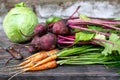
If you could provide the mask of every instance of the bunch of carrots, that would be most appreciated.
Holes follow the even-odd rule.
[[[73,46],[75,47],[68,48],[61,50],[55,49],[48,51],[41,51],[30,56],[25,59],[24,60],[24,61],[17,65],[9,66],[7,66],[1,69],[2,70],[11,71],[15,73],[15,74],[8,79],[9,80],[10,80],[15,76],[21,73],[28,71],[39,71],[53,68],[57,67],[57,65],[67,64],[71,65],[75,64],[73,65],[94,64],[115,64],[120,63],[120,59],[119,58],[120,56],[116,55],[108,56],[106,57],[101,54],[101,51],[104,49],[100,47],[97,47],[89,45],[84,45],[79,47]]]
[[[15,76],[18,74],[28,71],[35,71],[48,69],[57,67],[57,63],[55,59],[57,58],[57,55],[54,55],[60,50],[56,49],[54,49],[50,51],[41,51],[32,55],[28,57],[21,63],[17,65],[9,66],[7,66],[1,69],[2,70],[6,71],[4,70],[9,71],[13,71],[13,74],[15,71],[15,74],[7,80],[10,80]]]

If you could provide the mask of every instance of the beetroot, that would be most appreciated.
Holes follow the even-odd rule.
[[[70,31],[66,24],[66,20],[63,20],[63,19],[59,21],[54,24],[52,29],[53,33],[57,34],[58,35],[62,35],[69,34]]]
[[[37,35],[35,35],[30,44],[27,45],[27,48],[30,53],[34,53],[38,51],[39,50],[37,46],[38,46],[39,40],[40,37]]]
[[[55,48],[56,47],[57,39],[56,35],[55,35],[51,33],[48,33],[44,35],[40,37],[41,36],[36,35],[31,42],[31,44],[34,46],[31,48],[35,48],[34,49],[37,48],[37,50],[50,50]],[[33,51],[34,51],[35,50],[33,50]]]
[[[21,34],[26,37],[30,38],[34,38],[36,36],[41,36],[47,32],[48,30],[48,26],[44,23],[40,23],[36,25],[34,29],[34,34],[30,36],[26,35],[21,32],[21,29],[20,32]]]
[[[39,45],[40,37],[41,39],[42,35],[41,37],[37,35],[35,36],[34,37],[31,42],[31,45],[38,47]]]
[[[44,23],[40,23],[36,25],[34,29],[34,34],[37,35],[38,34],[40,36],[46,33],[47,31],[47,25]]]
[[[42,36],[39,40],[39,45],[40,49],[45,50],[50,50],[55,48],[56,46],[57,41],[57,37],[53,34],[52,33],[48,33],[48,34]]]

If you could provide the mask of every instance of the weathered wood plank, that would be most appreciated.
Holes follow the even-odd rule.
[[[89,65],[73,66],[67,66],[63,65],[65,66],[60,66],[54,69],[42,71],[32,72],[28,72],[18,75],[11,80],[22,80],[20,79],[26,80],[24,79],[31,80],[45,80],[43,79],[48,80],[62,80],[60,79],[65,80],[63,79],[68,80],[74,80],[72,79],[77,80],[109,80],[107,79],[112,80],[116,80],[120,78],[120,77],[116,72],[115,74],[116,69],[109,69],[105,69],[105,67],[101,65]],[[0,73],[0,78],[3,78],[1,79],[5,80],[11,76],[9,74],[11,73],[6,72],[8,73]],[[96,71],[94,68],[92,67],[96,67]],[[88,68],[89,66],[89,70]],[[112,70],[112,72],[110,71]]]

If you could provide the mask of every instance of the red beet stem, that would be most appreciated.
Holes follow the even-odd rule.
[[[88,25],[92,24],[97,25],[101,25],[102,27],[106,27],[117,30],[120,30],[120,28],[112,26],[112,25],[105,24],[101,21],[95,20],[88,20],[84,21],[86,20],[75,19],[73,20],[68,20],[68,24],[71,25],[69,24],[80,25],[80,24],[83,25],[81,24]]]
[[[71,19],[78,10],[79,10],[80,6],[78,6],[76,10],[74,12],[68,19]]]
[[[64,39],[72,41],[74,41],[74,38],[65,37],[65,36],[58,35],[58,37]]]
[[[60,44],[73,45],[74,44],[74,40],[72,41],[68,41],[59,39],[57,43]],[[80,41],[76,44],[92,44],[96,45],[96,43],[95,42],[87,41]]]
[[[99,31],[86,28],[83,28],[79,26],[75,26],[69,25],[69,27],[73,28],[77,28],[78,29],[87,31],[92,32],[99,34],[105,35],[106,36],[110,36],[110,34],[108,33],[103,32],[99,32]]]
[[[87,17],[90,18],[92,20],[97,20],[102,21],[106,24],[120,24],[120,20],[114,20],[114,18],[104,18],[92,17]],[[67,20],[79,19],[79,17],[73,17]]]

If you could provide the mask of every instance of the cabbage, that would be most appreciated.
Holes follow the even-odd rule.
[[[32,35],[33,33],[33,32],[35,25],[39,24],[38,23],[38,19],[34,12],[29,8],[24,5],[24,3],[19,3],[17,4],[16,4],[15,8],[11,9],[5,17],[3,23],[3,27],[4,31],[11,42],[19,43],[24,42],[29,40],[30,38],[23,36],[23,34],[26,35]]]

